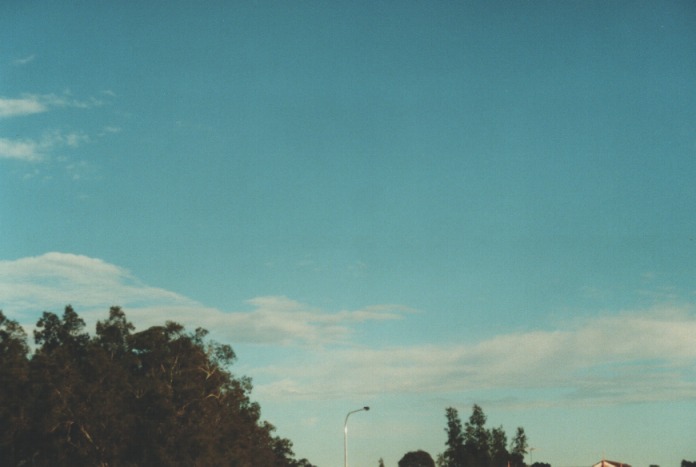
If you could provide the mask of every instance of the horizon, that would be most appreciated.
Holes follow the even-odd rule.
[[[321,467],[343,464],[343,419],[349,411],[370,405],[370,412],[350,416],[350,465],[395,465],[405,453],[422,449],[434,458],[445,449],[445,407],[455,407],[465,422],[474,403],[484,408],[490,428],[502,425],[510,439],[518,425],[525,428],[535,461],[558,467],[591,466],[604,457],[637,466],[677,467],[682,459],[696,461],[696,345],[696,28],[696,7],[690,2],[478,2],[429,4],[416,2],[208,2],[204,5],[156,1],[140,4],[83,3],[73,8],[42,0],[33,3],[10,1],[0,6],[0,309],[30,332],[43,310],[60,314],[69,303],[86,322],[90,335],[112,305],[121,306],[138,330],[170,320],[209,330],[211,338],[232,346],[238,358],[231,372],[251,377],[263,417],[294,443],[295,454]]]

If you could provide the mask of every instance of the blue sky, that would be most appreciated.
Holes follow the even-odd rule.
[[[425,449],[434,456],[444,450],[445,406],[455,406],[465,420],[475,402],[511,436],[518,425],[526,428],[536,459],[558,467],[590,465],[605,456],[636,465],[676,466],[683,458],[694,460],[696,392],[696,34],[696,7],[690,2],[152,2],[7,2],[0,5],[0,309],[30,328],[44,309],[59,312],[70,302],[91,326],[115,303],[141,328],[170,319],[210,329],[216,339],[231,343],[239,356],[235,372],[251,376],[265,417],[295,443],[295,452],[322,467],[342,464],[344,416],[349,411],[369,404],[373,410],[350,417],[351,465],[394,465],[407,450]]]

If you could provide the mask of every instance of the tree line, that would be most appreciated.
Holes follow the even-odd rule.
[[[274,426],[261,418],[260,405],[250,399],[251,379],[233,375],[229,369],[236,357],[231,347],[210,340],[202,327],[190,333],[181,325],[172,321],[137,332],[120,307],[111,307],[107,319],[98,322],[94,337],[84,331],[85,323],[69,305],[61,316],[44,311],[34,330],[35,349],[30,351],[26,332],[16,321],[8,319],[0,310],[0,460],[2,465],[17,466],[159,466],[314,467],[305,459],[295,460],[291,441],[274,435]]]
[[[508,447],[507,436],[502,426],[487,429],[485,425],[487,418],[482,408],[478,405],[474,404],[469,418],[463,426],[456,408],[450,407],[446,408],[445,413],[447,424],[445,428],[447,439],[445,443],[446,449],[434,461],[430,454],[425,451],[420,450],[407,452],[398,463],[398,467],[526,467],[524,460],[529,448],[527,437],[523,427],[518,427]],[[681,467],[696,467],[696,461],[682,460]],[[529,467],[551,467],[549,463],[535,462]],[[378,467],[385,467],[384,461],[379,459]],[[649,467],[660,467],[655,464]]]
[[[447,436],[445,451],[437,456],[437,460],[433,460],[429,453],[421,450],[406,453],[397,464],[400,467],[525,467],[524,458],[527,452],[528,446],[527,437],[523,427],[518,427],[514,436],[509,445],[506,433],[502,426],[487,429],[486,425],[487,418],[480,405],[474,404],[469,418],[463,425],[456,408],[450,407],[446,408],[445,413],[447,423],[445,430]],[[535,463],[535,467],[551,467],[547,464]],[[380,459],[379,466],[384,467],[384,461]]]
[[[447,434],[446,449],[442,456],[441,464],[446,467],[524,467],[524,458],[528,448],[528,441],[523,427],[518,427],[508,449],[508,442],[505,430],[500,426],[489,429],[485,426],[487,418],[482,408],[478,405],[474,404],[469,418],[463,427],[456,409],[452,407],[446,408],[446,415],[447,425],[445,429]]]

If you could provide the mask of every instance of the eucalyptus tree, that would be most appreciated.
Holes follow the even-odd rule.
[[[34,335],[36,346],[31,358],[23,328],[0,313],[0,414],[0,456],[4,465],[65,466],[138,466],[142,465],[193,466],[225,465],[239,467],[265,466],[274,467],[314,467],[305,459],[295,460],[291,440],[275,436],[273,425],[261,419],[261,408],[251,397],[252,384],[250,378],[233,376],[230,369],[236,357],[231,347],[208,339],[206,331],[200,328],[190,333],[179,323],[169,322],[137,332],[119,307],[111,307],[108,318],[96,324],[96,335],[92,337],[84,331],[85,323],[69,305],[61,316],[45,311],[38,321]]]

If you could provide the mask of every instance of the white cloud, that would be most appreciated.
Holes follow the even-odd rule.
[[[110,305],[121,305],[139,329],[173,319],[192,329],[199,326],[212,330],[214,337],[233,343],[278,346],[276,364],[254,368],[257,395],[265,399],[337,399],[349,393],[367,398],[384,394],[426,394],[436,397],[456,397],[467,392],[485,391],[509,394],[502,403],[512,406],[594,405],[696,398],[696,347],[692,336],[696,335],[696,316],[691,305],[658,307],[647,310],[629,311],[564,323],[556,329],[506,333],[471,343],[436,342],[431,344],[358,346],[355,342],[356,324],[384,320],[405,319],[412,310],[394,305],[377,305],[358,310],[329,312],[282,296],[258,297],[246,302],[250,309],[229,312],[209,307],[174,292],[144,284],[126,270],[99,259],[64,253],[50,253],[40,256],[0,262],[0,295],[5,313],[30,327],[43,309],[60,313],[64,305],[71,303],[92,329],[96,320],[104,318]]]
[[[73,149],[81,146],[91,141],[90,137],[82,131],[49,130],[44,132],[40,137],[20,138],[14,138],[0,137],[0,159],[10,159],[27,162],[41,162],[52,161],[51,154],[61,148]],[[89,108],[102,105],[102,101],[95,98],[90,98],[86,100],[75,99],[68,90],[61,94],[25,94],[18,98],[8,98],[0,97],[0,118],[9,118],[47,112],[52,109],[65,107],[80,108]],[[58,158],[57,161],[67,162],[63,165],[67,174],[73,181],[93,176],[95,172],[94,167],[86,161],[70,161],[66,158]],[[111,133],[118,133],[120,128],[113,126],[106,126],[98,134],[99,138]],[[34,178],[38,175],[38,170],[23,174],[23,179],[28,180]],[[104,93],[108,96],[114,94]]]
[[[15,140],[4,138],[0,138],[0,159],[13,159],[25,161],[34,162],[41,160],[42,157],[39,150],[39,144],[31,140]]]
[[[57,148],[64,147],[76,148],[90,141],[89,136],[82,132],[64,132],[57,130],[46,132],[39,140],[25,139],[16,139],[0,138],[0,159],[13,159],[31,162],[35,162],[44,160],[46,155],[53,151]]]
[[[657,309],[589,319],[581,323],[568,324],[565,329],[553,331],[535,331],[505,334],[471,344],[449,343],[379,348],[343,348],[315,354],[300,365],[282,365],[265,367],[262,371],[271,382],[257,386],[257,392],[266,398],[292,398],[340,397],[346,393],[368,397],[383,394],[406,393],[431,394],[459,394],[469,391],[505,391],[512,392],[553,390],[562,395],[552,399],[526,399],[523,405],[603,404],[696,398],[695,372],[696,354],[693,338],[696,333],[696,318],[690,308],[666,307]],[[507,403],[522,403],[513,399]]]
[[[35,317],[43,308],[58,312],[67,304],[72,304],[87,321],[92,323],[105,316],[109,306],[116,305],[122,306],[131,320],[139,327],[160,324],[165,320],[174,320],[190,327],[205,327],[234,342],[291,345],[319,345],[346,341],[352,331],[350,324],[364,321],[398,319],[403,308],[383,305],[362,310],[346,310],[336,313],[327,313],[284,297],[259,297],[249,300],[250,310],[226,312],[206,306],[178,294],[140,283],[128,271],[100,260],[83,256],[52,252],[41,256],[9,261],[0,261],[0,294],[7,312],[14,312],[28,319]]]
[[[37,96],[29,96],[17,99],[0,98],[0,118],[3,118],[33,114],[45,112],[48,110],[48,106]]]
[[[368,321],[400,319],[407,308],[396,305],[384,305],[356,310],[345,310],[334,313],[328,313],[284,297],[258,297],[247,302],[256,308],[252,311],[231,313],[224,320],[234,329],[238,338],[245,342],[289,345],[294,344],[305,344],[316,345],[346,342],[352,332],[351,324]]]
[[[25,94],[19,98],[8,98],[0,97],[0,118],[7,118],[46,112],[52,108],[72,107],[75,108],[91,108],[104,104],[101,100],[94,98],[90,98],[86,100],[74,99],[68,91],[61,95],[55,94]]]
[[[27,95],[26,97],[37,100],[46,106],[59,108],[66,107],[87,109],[88,108],[97,107],[103,105],[103,101],[92,97],[86,100],[81,100],[73,98],[71,92],[66,91],[62,94],[54,94],[54,93],[39,95]]]

